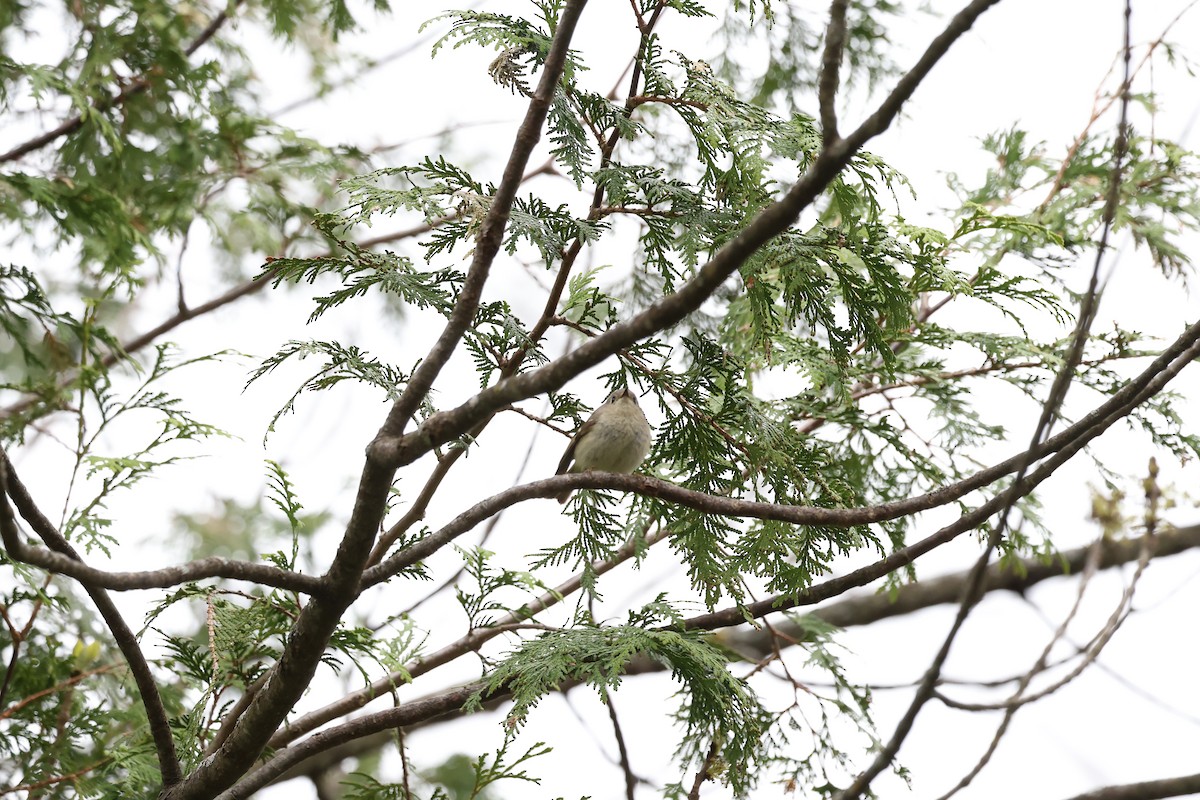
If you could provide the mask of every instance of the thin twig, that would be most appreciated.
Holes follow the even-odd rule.
[[[66,774],[44,779],[33,783],[11,786],[0,790],[0,794],[28,792],[30,793],[66,782],[76,780],[112,760],[112,757],[105,757]]]
[[[1088,578],[1095,569],[1099,556],[1099,547],[1095,553],[1095,561],[1090,560],[1078,590],[1075,603],[1045,647],[1040,657],[1020,681],[1009,699],[999,704],[957,704],[953,706],[967,710],[994,710],[998,708],[1004,711],[1003,717],[985,751],[973,767],[954,786],[937,800],[947,800],[970,783],[990,762],[1017,711],[1027,705],[1039,701],[1069,684],[1093,663],[1127,617],[1131,606],[1135,589],[1154,553],[1155,537],[1153,527],[1149,527],[1141,540],[1141,550],[1135,572],[1113,612],[1099,633],[1088,646],[1079,662],[1069,672],[1039,691],[1029,694],[1025,693],[1033,679],[1046,668],[1052,649],[1065,636],[1067,628],[1081,604]]]
[[[1147,47],[1146,53],[1132,71],[1128,69],[1120,87],[1102,103],[1100,99],[1100,92],[1098,88],[1090,117],[1083,129],[1069,147],[1053,180],[1047,195],[1035,213],[1039,214],[1045,211],[1052,200],[1063,187],[1065,176],[1079,149],[1087,139],[1092,126],[1108,111],[1117,100],[1129,92],[1132,80],[1146,66],[1153,63],[1151,59],[1156,49],[1164,43],[1166,35],[1181,19],[1195,7],[1200,0],[1193,0],[1167,23],[1157,37]],[[1105,78],[1111,73],[1111,67]]]
[[[30,704],[44,697],[64,691],[93,676],[105,674],[121,669],[125,666],[118,664],[109,664],[73,674],[68,678],[40,691],[34,692],[22,698],[11,705],[0,709],[0,720],[8,718]]]
[[[624,773],[626,789],[626,800],[635,800],[635,791],[638,780],[632,770],[628,751],[617,713],[610,692],[604,691],[603,700],[607,707],[619,753],[620,765]]]

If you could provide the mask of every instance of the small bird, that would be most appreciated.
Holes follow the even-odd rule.
[[[651,445],[651,428],[637,401],[637,397],[627,387],[613,391],[604,402],[577,431],[559,463],[556,475],[572,472],[599,471],[621,473],[631,473],[640,465],[648,453]],[[574,490],[568,489],[556,496],[558,501],[565,504]]]

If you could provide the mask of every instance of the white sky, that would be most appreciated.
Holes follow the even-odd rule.
[[[991,766],[962,797],[1064,798],[1090,787],[1195,772],[1200,743],[1200,697],[1197,692],[1194,610],[1200,602],[1200,558],[1193,554],[1153,564],[1133,616],[1099,660],[1123,679],[1175,706],[1177,714],[1153,705],[1098,668],[1055,696],[1020,713]],[[988,165],[977,139],[1016,122],[1057,156],[1087,122],[1095,92],[1120,45],[1122,3],[1111,0],[1006,0],[961,41],[916,93],[902,122],[867,147],[912,179],[921,198],[903,211],[910,220],[946,229],[938,210],[955,202],[944,186],[944,172],[978,177]],[[308,510],[347,510],[365,447],[386,411],[375,395],[348,389],[308,398],[262,449],[263,426],[313,362],[240,392],[251,361],[213,367],[177,386],[197,414],[244,437],[218,448],[218,456],[186,466],[169,484],[173,508],[146,509],[138,492],[114,504],[124,542],[156,539],[174,507],[204,509],[219,495],[251,500],[262,491],[264,457],[284,462]],[[428,61],[424,47],[323,100],[287,114],[280,121],[329,142],[346,140],[365,146],[409,140],[413,162],[439,130],[482,120],[455,135],[455,153],[476,152],[484,180],[495,180],[525,104],[487,79],[488,52],[465,46]],[[425,348],[439,329],[429,317],[414,315],[397,337],[393,321],[342,313],[305,332],[301,327],[310,310],[301,297],[273,295],[190,324],[171,336],[188,350],[232,348],[262,358],[291,338],[342,336],[401,364]],[[556,752],[530,765],[543,786],[500,785],[504,797],[623,797],[619,769],[596,758],[593,737],[614,753],[607,713],[590,692],[576,690],[570,702],[586,722],[582,727],[559,697],[548,698],[533,716],[522,742],[551,741]],[[1029,595],[1052,619],[1046,624],[1029,603],[1010,596],[990,598],[977,610],[956,645],[946,671],[951,677],[984,679],[1016,673],[1029,666],[1073,598],[1074,582],[1056,580]],[[886,774],[874,786],[881,797],[935,797],[950,786],[985,748],[997,716],[951,713],[930,702],[900,756],[913,775],[913,792]],[[948,628],[954,610],[946,606],[848,632],[840,637],[855,678],[884,684],[918,679]],[[1102,307],[1101,321],[1171,338],[1196,310],[1195,298],[1161,277],[1127,246]],[[638,773],[660,782],[673,780],[665,717],[642,713],[674,692],[665,676],[632,679],[614,696]],[[592,0],[575,44],[594,71],[595,86],[605,90],[616,80],[635,44],[625,0]],[[571,522],[549,503],[528,503],[509,512],[489,544],[506,567],[524,569],[530,553],[568,537]],[[1048,515],[1064,549],[1090,541],[1096,530],[1087,520],[1089,468],[1077,460],[1044,490]],[[425,520],[434,528],[469,503],[514,483],[517,467],[478,457],[463,460]],[[499,742],[498,717],[437,726],[409,737],[415,759],[430,766],[453,751],[479,752]],[[1153,78],[1164,105],[1154,123],[1157,134],[1177,140],[1187,136],[1200,104],[1196,80],[1159,64]],[[383,56],[413,38],[417,24],[444,3],[405,3],[346,43],[353,52]],[[623,567],[600,584],[613,611],[647,600],[660,590],[658,577],[677,574],[674,555],[662,547],[636,573]],[[1083,642],[1110,611],[1121,588],[1114,574],[1096,578],[1074,639]],[[704,25],[668,15],[659,29],[667,46],[701,59],[710,55]],[[262,78],[278,88],[277,108],[306,93],[295,78],[300,58],[283,54],[261,59]],[[1186,4],[1180,0],[1141,1],[1134,8],[1135,43],[1153,38]],[[1148,456],[1139,437],[1115,430],[1105,437],[1102,451],[1136,478]],[[944,18],[918,15],[897,27],[898,63],[907,65]],[[483,447],[524,455],[529,427],[519,419],[500,418],[484,435]],[[517,287],[529,299],[524,317],[533,320],[543,301],[528,278],[502,258],[495,269],[495,292]],[[195,247],[183,263],[193,303],[210,297],[208,255]],[[979,548],[963,540],[930,556],[922,575],[963,568]],[[525,479],[551,474],[564,442],[542,432]],[[907,692],[877,692],[876,719],[885,738],[908,702]],[[443,619],[426,618],[434,649],[461,633],[461,616],[446,606]],[[436,386],[442,398],[465,398],[474,388],[474,377],[466,369],[448,373]],[[395,584],[378,598],[381,607],[403,607],[428,589]],[[1200,41],[1200,12],[1193,12],[1169,38],[1185,44]],[[1190,485],[1197,473],[1161,459],[1164,481]],[[300,780],[262,794],[270,798],[312,796],[311,786]],[[1008,455],[1027,438],[1032,423],[1015,419],[1012,449],[996,448],[990,457]],[[38,453],[33,462],[49,476],[62,466],[62,454]],[[597,403],[603,389],[585,376],[570,388]],[[119,598],[136,621],[149,595],[139,593]],[[478,666],[465,658],[448,680],[474,677]],[[979,398],[986,413],[1011,414],[1006,402]],[[1196,374],[1185,374],[1176,387],[1200,397]],[[525,2],[495,2],[483,7],[523,14]],[[384,220],[369,235],[409,226],[410,220]],[[843,116],[843,129],[861,117],[862,97]],[[162,306],[146,305],[140,323],[154,321]],[[708,783],[702,797],[724,797],[724,789]],[[1180,524],[1195,521],[1194,508],[1177,512]],[[756,796],[777,797],[781,787],[767,785]],[[406,476],[401,489],[419,486],[423,476]],[[934,2],[938,12],[956,9],[959,3]],[[329,698],[314,690],[305,708]],[[1073,395],[1078,411],[1095,400]],[[937,527],[936,513],[917,530]]]

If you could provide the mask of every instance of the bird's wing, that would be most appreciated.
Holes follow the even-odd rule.
[[[595,425],[595,418],[594,413],[580,428],[572,438],[559,463],[557,470],[555,474],[560,475],[567,472],[575,455],[576,443]]]

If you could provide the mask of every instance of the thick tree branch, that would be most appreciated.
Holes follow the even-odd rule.
[[[925,608],[959,602],[967,575],[965,571],[914,582],[901,587],[894,595],[883,592],[846,597],[815,610],[804,617],[771,623],[783,640],[803,641],[807,635],[804,620],[810,617],[839,628],[867,625],[880,620],[905,615]],[[1076,575],[1083,572],[1092,544],[1060,553],[1048,561],[1036,558],[1021,559],[1012,566],[993,563],[985,572],[981,585],[985,594],[1002,591],[1022,594],[1046,580]],[[1200,548],[1200,524],[1158,534],[1153,557],[1158,559]],[[1142,547],[1140,539],[1106,539],[1102,541],[1097,569],[1110,569],[1137,561]],[[745,629],[733,639],[755,649],[770,650],[772,634],[765,630]]]
[[[270,566],[221,557],[210,557],[171,567],[148,571],[128,572],[107,571],[92,567],[70,556],[47,549],[27,545],[18,537],[12,538],[5,534],[4,545],[13,559],[74,579],[84,585],[119,591],[127,591],[176,586],[193,581],[211,578],[226,578],[308,594],[318,594],[323,586],[319,578]]]
[[[485,688],[483,683],[474,683],[368,715],[327,730],[319,732],[300,743],[276,752],[266,764],[252,771],[228,790],[216,795],[216,800],[239,800],[250,796],[292,767],[319,753],[362,737],[399,727],[405,727],[461,710],[468,699]]]
[[[1143,782],[1105,787],[1074,796],[1071,800],[1157,800],[1174,797],[1189,796],[1200,792],[1200,773],[1189,775]]]
[[[823,144],[828,147],[835,143],[839,137],[837,128],[836,101],[839,83],[840,65],[844,55],[847,29],[846,18],[847,8],[849,0],[833,0],[830,5],[830,18],[825,37],[825,45],[818,85],[819,110],[822,127]]]
[[[845,509],[787,506],[707,495],[646,476],[597,473],[578,473],[553,477],[510,488],[472,506],[442,528],[364,573],[363,587],[377,584],[428,556],[497,512],[518,502],[536,497],[550,497],[566,488],[614,488],[652,496],[710,513],[788,522],[794,524],[845,527],[889,520],[945,505],[1019,470],[1022,464],[1068,450],[1073,454],[1162,388],[1190,362],[1190,354],[1200,349],[1200,321],[1191,326],[1140,374],[1078,422],[1036,446],[957,483],[920,496],[864,508]],[[983,507],[999,509],[994,500]],[[1059,457],[1053,463],[1063,463]]]

